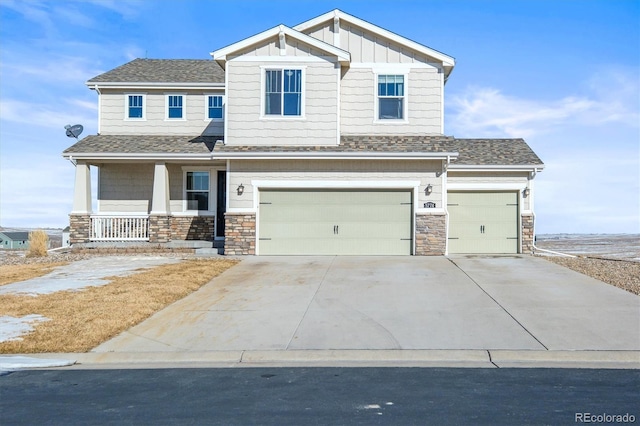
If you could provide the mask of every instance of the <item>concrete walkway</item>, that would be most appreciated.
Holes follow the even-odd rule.
[[[270,365],[391,365],[496,367],[501,366],[538,366],[640,368],[640,297],[538,258],[527,256],[453,256],[447,257],[248,257],[197,291],[86,354],[67,354],[86,366],[203,365],[231,366]],[[64,354],[48,354],[59,359]]]

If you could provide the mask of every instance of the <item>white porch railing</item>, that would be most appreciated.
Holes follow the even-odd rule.
[[[127,216],[91,215],[91,230],[90,241],[149,241],[149,218],[147,215],[143,216]]]

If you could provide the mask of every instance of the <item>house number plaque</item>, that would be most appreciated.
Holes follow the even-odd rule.
[[[436,203],[434,202],[426,202],[428,203],[424,203],[424,208],[434,208],[436,207]]]

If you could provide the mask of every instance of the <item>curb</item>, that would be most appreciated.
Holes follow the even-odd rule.
[[[28,357],[35,361],[28,368],[52,368],[51,360],[67,360],[67,369],[160,368],[191,368],[214,367],[221,368],[244,367],[376,367],[446,367],[469,368],[589,368],[640,369],[640,351],[576,351],[496,350],[281,350],[248,350],[241,351],[161,352],[107,352],[27,354],[7,356],[0,356],[0,370],[10,370],[3,367],[3,358],[7,360],[4,364],[8,365],[9,359],[16,356]]]

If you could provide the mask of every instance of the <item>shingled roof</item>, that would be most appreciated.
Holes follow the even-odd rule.
[[[65,156],[83,154],[130,154],[137,155],[152,154],[156,155],[169,154],[201,154],[215,157],[218,153],[222,158],[225,154],[296,153],[300,154],[327,153],[363,153],[391,154],[406,153],[443,153],[459,152],[458,157],[451,162],[455,165],[543,166],[542,162],[523,139],[457,139],[453,137],[443,136],[342,136],[340,146],[289,146],[223,145],[221,136],[168,136],[146,135],[93,135],[84,138],[63,152]]]
[[[225,79],[224,70],[213,60],[162,59],[161,59],[136,59],[114,69],[90,79],[87,84],[106,83],[219,83],[224,83]]]

